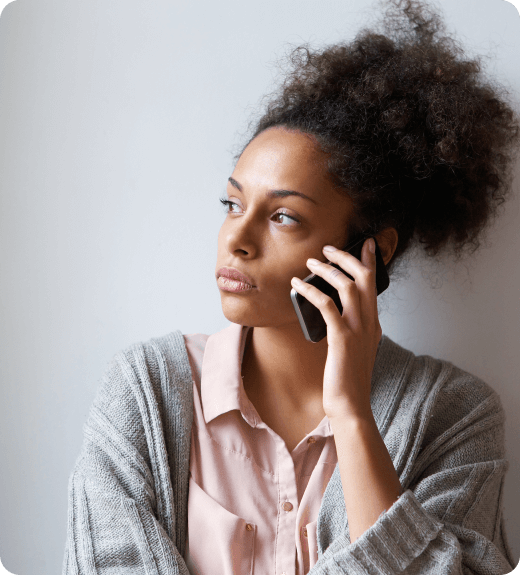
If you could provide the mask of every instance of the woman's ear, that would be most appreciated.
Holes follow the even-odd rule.
[[[384,262],[386,266],[394,254],[396,249],[398,241],[398,234],[395,228],[389,227],[378,233],[375,237],[377,241]]]

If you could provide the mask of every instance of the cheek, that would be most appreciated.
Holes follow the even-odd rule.
[[[280,287],[282,289],[292,289],[291,280],[294,276],[302,278],[310,274],[311,272],[307,266],[305,265],[306,259],[298,256],[293,256],[289,258],[286,256],[273,260],[269,268],[272,279],[272,285]]]

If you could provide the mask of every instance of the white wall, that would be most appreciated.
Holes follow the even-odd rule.
[[[315,46],[349,39],[372,17],[370,1],[301,0],[146,2],[135,0],[15,0],[4,9],[0,19],[0,374],[1,462],[0,485],[0,556],[6,569],[18,575],[50,575],[60,572],[66,534],[68,477],[80,449],[83,423],[109,358],[126,345],[173,331],[213,333],[227,326],[214,277],[217,234],[224,217],[218,198],[232,169],[232,156],[262,95],[272,89],[277,70],[273,62],[292,45],[308,40]],[[417,261],[408,279],[393,284],[381,303],[383,332],[412,351],[444,358],[483,378],[500,393],[507,413],[507,446],[510,462],[505,495],[506,526],[515,557],[520,558],[520,449],[520,394],[517,375],[520,371],[519,238],[518,234],[519,202],[518,194],[489,235],[489,246],[463,265],[446,264],[435,269],[444,282],[437,290],[421,277],[422,261]],[[471,52],[489,55],[488,69],[519,94],[520,18],[516,9],[504,0],[444,0],[440,3],[450,30],[455,30]]]

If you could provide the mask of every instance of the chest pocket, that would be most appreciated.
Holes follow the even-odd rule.
[[[213,575],[217,573],[221,575],[253,575],[254,549],[257,525],[232,513],[220,505],[201,488],[190,475],[189,484],[188,507],[188,534],[185,561],[191,575]]]

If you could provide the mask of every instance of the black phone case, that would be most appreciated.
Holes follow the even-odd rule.
[[[322,340],[327,335],[327,327],[320,310],[294,289],[291,289],[291,298],[303,332],[308,341],[316,343]],[[319,276],[312,273],[303,280],[303,281],[316,287],[333,299],[340,313],[344,311],[340,300],[339,293],[331,284]],[[386,290],[389,285],[389,277],[376,239],[376,281],[377,295]],[[361,253],[364,242],[371,236],[364,236],[350,242],[344,247],[342,251],[347,251],[361,261]],[[352,280],[355,279],[338,265],[328,261],[326,263],[339,270]]]

